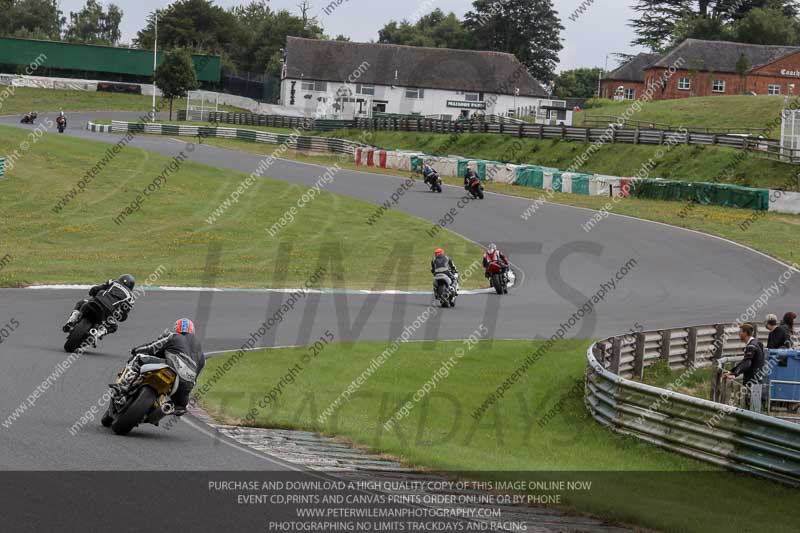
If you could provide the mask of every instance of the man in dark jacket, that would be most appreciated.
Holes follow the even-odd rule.
[[[745,343],[744,354],[744,358],[736,367],[726,374],[726,379],[734,379],[740,375],[743,375],[743,385],[750,386],[758,384],[763,380],[762,371],[765,361],[765,356],[763,346],[754,336],[754,327],[750,324],[742,324],[740,327],[739,337],[741,341]]]
[[[205,358],[200,341],[195,336],[194,324],[191,320],[184,318],[176,321],[174,328],[152,342],[134,348],[130,351],[133,356],[129,362],[129,366],[138,374],[142,365],[150,363],[164,363],[165,359],[177,368],[180,380],[178,388],[172,397],[175,408],[175,415],[180,416],[185,414],[190,394],[205,363]]]
[[[479,177],[475,170],[471,168],[467,168],[467,170],[464,177],[464,185],[466,189],[469,185],[471,180],[475,179],[479,179]]]
[[[126,320],[134,305],[135,299],[132,292],[136,282],[132,275],[124,274],[116,280],[109,280],[102,284],[92,287],[89,292],[89,297],[78,301],[67,322],[61,329],[66,333],[72,330],[82,317],[82,310],[85,305],[92,300],[98,303],[103,313],[100,321],[107,327],[107,333],[115,333],[118,328],[118,323]]]

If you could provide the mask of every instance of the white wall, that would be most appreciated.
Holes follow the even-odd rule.
[[[355,98],[365,98],[373,101],[387,101],[385,112],[399,114],[443,115],[451,115],[456,119],[460,114],[461,108],[447,107],[447,100],[466,101],[463,92],[434,89],[424,89],[424,99],[410,99],[405,97],[406,91],[405,87],[394,87],[376,84],[374,96],[351,94]],[[284,79],[282,83],[281,96],[282,107],[287,110],[300,110],[307,116],[312,116],[320,109],[325,109],[327,115],[333,115],[337,113],[329,107],[339,89],[348,89],[345,83],[327,82],[326,92],[306,91],[302,89],[302,80]],[[506,115],[515,108],[536,108],[547,103],[548,99],[484,93],[484,101],[487,105],[486,109],[480,110],[470,109],[470,115],[476,111],[487,114]],[[296,82],[295,87],[295,104],[290,106],[291,98],[290,94],[292,81]],[[352,104],[348,103],[344,115],[348,119],[352,114]],[[352,85],[348,88],[355,94],[356,86]],[[372,106],[365,102],[364,109]],[[328,99],[327,104],[319,99]]]

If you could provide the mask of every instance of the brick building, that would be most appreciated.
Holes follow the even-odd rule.
[[[653,92],[653,100],[677,99],[698,96],[717,96],[746,94],[769,95],[800,94],[800,47],[757,45],[719,41],[708,41],[688,39],[663,56],[648,59],[646,54],[641,54],[603,78],[601,84],[601,95],[606,98],[637,99],[646,86],[655,83],[658,89]],[[680,66],[671,76],[665,76],[666,70]],[[744,75],[740,74],[740,66],[746,66]],[[637,82],[640,76],[643,83]]]
[[[602,98],[615,99],[624,99],[633,100],[639,97],[643,94],[645,87],[645,69],[655,62],[661,57],[657,54],[653,54],[643,53],[636,56],[629,61],[623,64],[615,70],[605,74],[602,78],[600,84],[600,94]]]

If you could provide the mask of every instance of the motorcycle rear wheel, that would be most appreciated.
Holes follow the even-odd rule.
[[[157,394],[151,387],[145,386],[140,389],[136,398],[132,400],[124,410],[118,414],[110,426],[116,435],[126,435],[141,422],[153,406],[157,398]]]
[[[87,318],[83,318],[76,324],[70,332],[64,345],[64,350],[68,353],[72,353],[80,347],[92,326],[91,321]]]

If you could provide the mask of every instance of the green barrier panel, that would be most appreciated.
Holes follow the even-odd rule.
[[[424,156],[416,156],[416,155],[411,157],[411,170],[415,172],[422,172]]]
[[[646,179],[638,182],[632,190],[634,196],[644,198],[668,201],[675,201],[692,202],[703,205],[718,205],[726,207],[743,208],[757,210],[767,210],[769,206],[769,191],[765,189],[757,189],[728,184],[679,182],[670,180],[660,180]]]
[[[543,187],[543,171],[536,168],[530,168],[523,171],[522,175],[515,181],[515,185],[531,187],[542,189]]]
[[[553,172],[552,187],[553,191],[562,192],[562,172]]]
[[[198,127],[198,134],[202,137],[206,137],[211,138],[216,137],[217,131],[216,127],[200,126],[202,127]]]
[[[589,190],[590,176],[586,175],[576,175],[572,177],[572,193],[574,194],[589,195]]]
[[[164,135],[179,135],[179,127],[181,126],[176,125],[166,124],[162,126],[162,132],[160,132]]]
[[[487,161],[479,160],[478,162],[477,160],[476,171],[478,175],[478,176],[481,181],[485,181],[486,179],[486,167]]]
[[[457,164],[457,168],[458,176],[463,177],[466,173],[468,167],[468,163],[469,161],[464,159],[460,159]]]
[[[3,177],[4,175],[5,164],[5,160],[4,158],[0,158],[0,177]]]
[[[236,138],[239,139],[251,141],[256,141],[256,132],[252,130],[246,130],[236,129]]]

